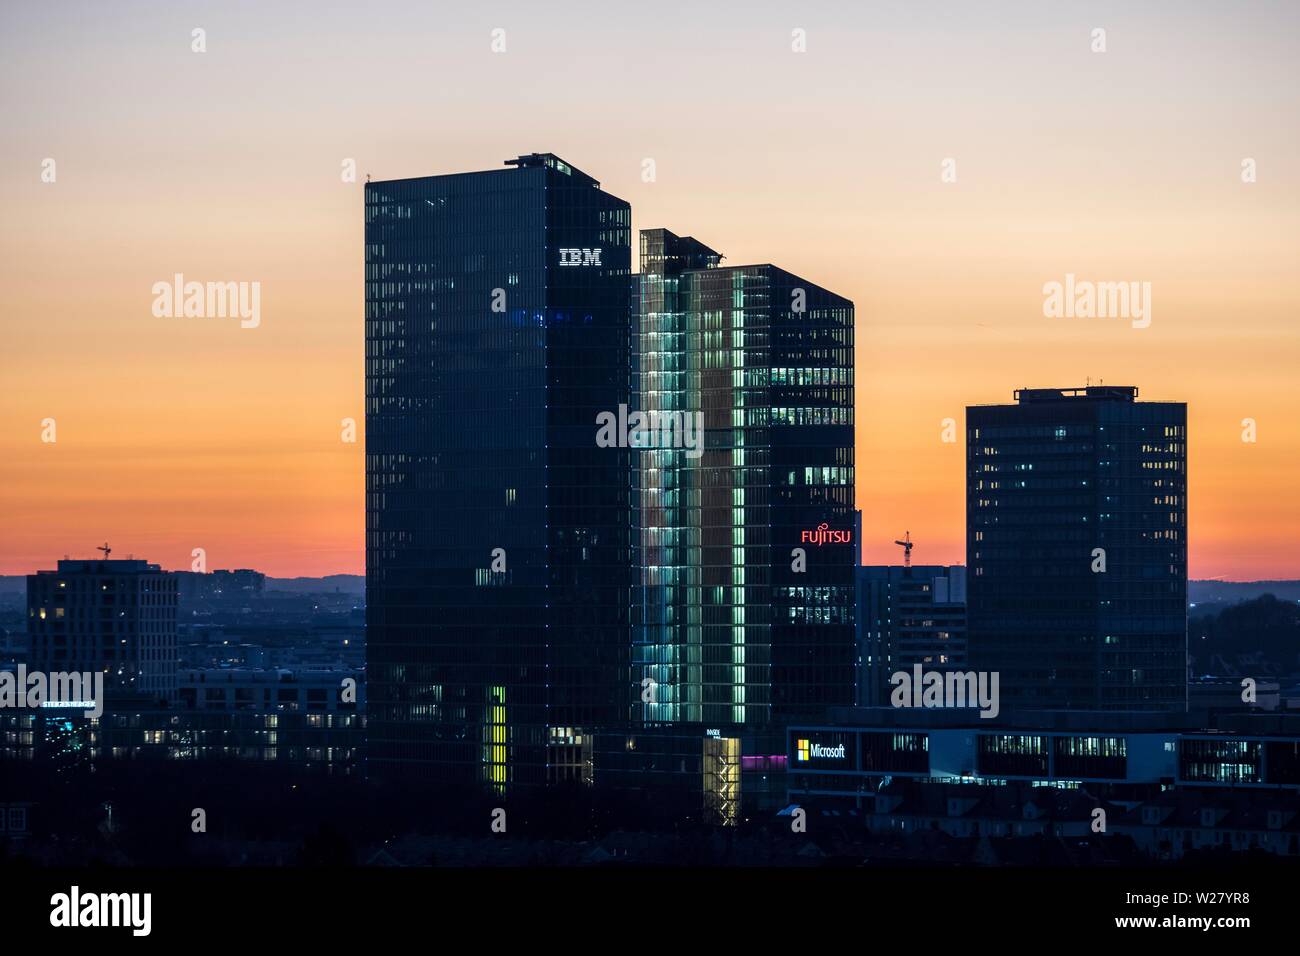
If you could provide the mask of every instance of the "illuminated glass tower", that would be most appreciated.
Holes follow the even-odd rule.
[[[500,170],[368,183],[365,190],[367,639],[370,773],[378,778],[433,782],[485,782],[497,788],[590,778],[592,728],[627,718],[632,507],[630,451],[596,444],[596,417],[630,402],[630,206],[554,155],[530,154]]]
[[[1000,672],[1001,709],[1185,710],[1187,705],[1187,453],[1186,404],[1137,401],[1137,387],[1096,386],[1079,389],[1021,389],[1016,404],[967,408],[968,655],[976,668]]]
[[[704,426],[701,448],[666,447],[652,435],[638,451],[640,545],[632,672],[639,694],[638,719],[646,725],[694,724],[714,728],[762,727],[791,716],[853,703],[855,672],[854,583],[853,303],[771,265],[722,267],[722,255],[695,240],[660,229],[640,232],[638,399],[642,412],[696,417]]]

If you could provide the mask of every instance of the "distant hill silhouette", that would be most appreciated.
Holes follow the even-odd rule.
[[[1259,581],[1251,582],[1197,581],[1193,580],[1188,582],[1188,601],[1198,606],[1209,604],[1230,605],[1257,598],[1265,594],[1271,594],[1282,600],[1300,601],[1300,581],[1292,580]]]

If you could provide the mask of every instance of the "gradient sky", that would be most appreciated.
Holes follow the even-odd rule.
[[[633,204],[634,229],[663,226],[724,251],[729,264],[771,261],[856,301],[858,485],[868,563],[898,563],[894,539],[911,530],[918,564],[964,561],[964,445],[941,442],[941,423],[971,404],[1009,401],[1015,387],[1138,384],[1143,398],[1189,402],[1191,576],[1237,580],[1300,577],[1300,405],[1297,282],[1300,277],[1300,10],[1295,3],[457,3],[5,3],[0,24],[0,573],[26,573],[109,540],[115,551],[187,569],[193,547],[206,549],[209,567],[254,567],[276,575],[363,572],[363,445],[340,442],[340,419],[363,419],[362,181],[492,168],[521,152],[554,151]],[[188,279],[261,282],[261,327],[241,330],[237,321],[153,318],[151,285],[179,271]],[[1042,285],[1065,277],[1152,282],[1153,324],[1139,331],[1122,320],[1044,318]],[[808,53],[791,53],[793,28],[807,30]],[[356,158],[359,183],[341,182],[343,159]],[[1258,182],[1240,182],[1244,157],[1257,160]],[[489,51],[494,27],[506,29],[507,53]],[[940,182],[940,162],[956,159],[957,183]],[[206,29],[207,53],[190,52],[193,28]],[[1258,442],[1241,442],[1241,420],[1258,422]],[[57,420],[57,443],[41,442],[43,418]],[[1093,28],[1106,29],[1106,53],[1090,52]],[[657,182],[641,182],[642,159],[656,160]],[[57,182],[40,181],[44,158],[56,159]]]

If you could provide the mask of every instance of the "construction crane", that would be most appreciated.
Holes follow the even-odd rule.
[[[905,533],[905,540],[895,540],[895,544],[904,548],[904,568],[910,568],[911,564],[911,553],[914,545],[910,538],[910,531]]]
[[[95,549],[104,552],[104,560],[108,559],[111,552],[111,548],[107,545],[107,541],[104,546]]]

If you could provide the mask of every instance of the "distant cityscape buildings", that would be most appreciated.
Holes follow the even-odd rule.
[[[96,718],[68,701],[50,699],[38,707],[0,709],[0,760],[41,761],[68,770],[106,760],[238,761],[271,764],[291,773],[360,774],[365,705],[364,622],[352,619],[347,595],[266,593],[264,575],[256,571],[168,572],[141,559],[61,560],[56,569],[27,576],[26,613],[31,649],[6,666],[50,673],[99,669],[106,672],[104,712]]]
[[[228,667],[224,668],[185,669],[179,673],[179,702],[184,709],[199,711],[245,711],[263,713],[293,712],[316,713],[342,711],[355,712],[364,710],[365,698],[364,674],[363,670],[263,668]],[[354,692],[345,700],[343,682],[351,679]]]
[[[180,571],[175,572],[178,583],[178,595],[181,602],[190,604],[203,601],[221,601],[235,598],[239,596],[249,597],[264,594],[266,575],[251,569],[225,570],[218,569],[208,573]]]

